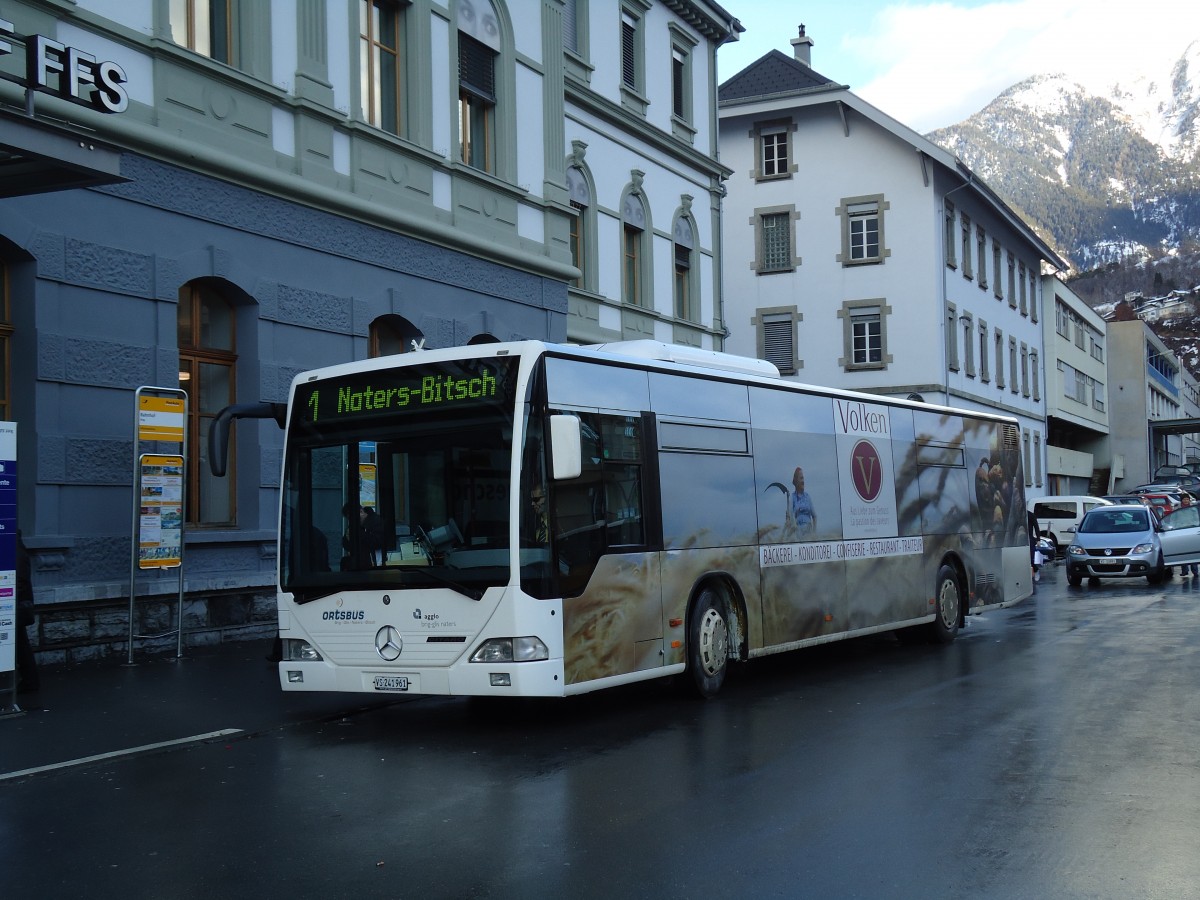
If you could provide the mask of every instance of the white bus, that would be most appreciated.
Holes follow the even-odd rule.
[[[1019,602],[1033,590],[1018,424],[1010,418],[789,383],[766,362],[644,341],[589,347],[517,342],[424,351],[324,368],[296,377],[287,408],[279,561],[280,680],[283,690],[452,695],[564,696],[683,672],[704,697],[719,691],[730,662],[892,629],[951,642],[967,614]]]

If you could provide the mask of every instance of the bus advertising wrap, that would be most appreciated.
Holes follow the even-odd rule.
[[[363,361],[297,377],[291,401],[284,471],[280,558],[281,686],[286,690],[344,690],[559,697],[646,678],[685,673],[705,697],[719,689],[727,662],[894,629],[946,644],[956,637],[965,615],[1021,601],[1032,591],[1018,422],[1010,418],[784,382],[721,357],[719,367],[646,358],[657,347],[575,348],[530,341]]]

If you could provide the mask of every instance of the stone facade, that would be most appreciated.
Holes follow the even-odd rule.
[[[45,662],[68,662],[123,653],[127,630],[136,453],[171,449],[134,445],[135,390],[146,385],[190,389],[180,334],[190,291],[212,291],[230,311],[235,346],[219,348],[231,380],[231,403],[284,402],[297,372],[377,354],[487,340],[591,341],[645,335],[718,350],[724,334],[719,291],[719,213],[725,169],[717,160],[715,81],[717,48],[741,28],[719,5],[702,0],[634,1],[622,5],[637,24],[637,85],[623,83],[621,18],[608,3],[547,1],[476,0],[472,8],[495,27],[488,36],[468,32],[467,3],[421,0],[380,6],[402,21],[397,106],[404,120],[384,127],[362,95],[361,71],[372,44],[360,31],[359,3],[275,0],[235,4],[228,52],[188,46],[177,3],[116,4],[102,0],[16,0],[3,8],[6,37],[19,44],[33,34],[121,67],[126,106],[108,113],[51,72],[26,114],[24,49],[0,57],[0,111],[45,186],[0,179],[0,272],[8,318],[0,323],[8,367],[2,416],[18,422],[19,521],[33,564],[36,623],[29,633]],[[282,434],[270,420],[242,420],[231,447],[229,514],[211,522],[198,517],[184,535],[185,642],[199,643],[272,633]],[[136,633],[157,636],[172,628],[177,572],[137,572]],[[491,63],[490,105],[472,107],[488,122],[486,154],[468,157],[460,113],[474,100],[459,56],[471,47]],[[635,188],[646,212],[643,293],[627,299],[621,277],[623,197]],[[580,214],[566,185],[571,164],[591,179],[581,259],[571,237]],[[672,295],[678,241],[686,241],[692,265],[686,309]],[[138,638],[137,650],[174,649],[170,636]],[[207,464],[199,439],[190,450],[189,479]]]

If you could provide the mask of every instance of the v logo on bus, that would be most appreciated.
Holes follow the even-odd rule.
[[[882,484],[882,467],[878,452],[870,442],[864,440],[857,443],[852,452],[853,466],[852,477],[855,489],[861,498],[867,502],[872,502],[878,497]]]

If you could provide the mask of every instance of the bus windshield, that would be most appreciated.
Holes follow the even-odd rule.
[[[444,586],[478,599],[485,588],[506,583],[509,569],[509,487],[518,357],[495,357],[384,368],[304,383],[296,388],[286,450],[279,584],[301,603],[344,590]]]

